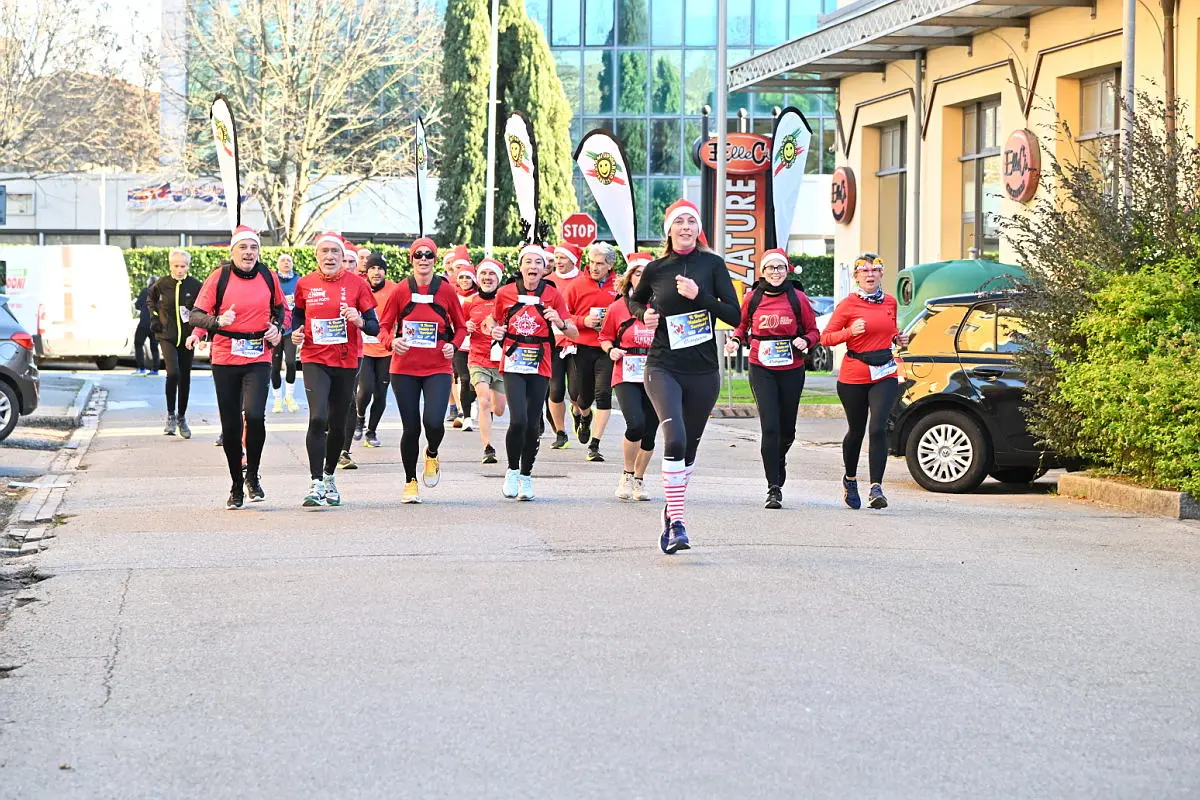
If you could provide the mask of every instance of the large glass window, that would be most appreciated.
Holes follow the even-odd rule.
[[[544,32],[549,32],[549,0],[528,0],[526,5],[528,15],[540,24]]]
[[[878,251],[891,275],[905,267],[906,195],[906,131],[904,122],[884,126],[879,132],[879,165],[876,174],[878,182],[878,212],[877,216],[878,232]]]
[[[962,256],[968,258],[981,258],[995,260],[999,259],[999,235],[998,216],[1003,185],[999,132],[999,100],[990,100],[972,104],[964,109],[963,122],[963,154],[961,158],[963,215]]]
[[[613,113],[612,91],[614,77],[610,62],[606,64],[605,55],[607,51],[585,50],[583,54],[583,87],[584,113]]]
[[[823,13],[821,0],[790,0],[789,27],[788,37],[794,39],[816,29],[818,16]]]
[[[652,112],[658,114],[677,114],[681,112],[681,53],[677,51],[655,51],[652,56],[653,70],[651,108]]]
[[[681,169],[680,156],[681,151],[680,136],[680,122],[678,118],[656,119],[651,121],[649,157],[650,172],[654,174],[669,174],[678,175]]]
[[[700,169],[692,156],[694,146],[701,136],[701,123],[699,119],[684,119],[683,150],[681,154],[685,175],[700,175]]]
[[[580,0],[552,0],[552,31],[551,44],[558,46],[576,46],[580,44]]]
[[[661,46],[678,46],[682,44],[683,10],[683,0],[654,0],[651,6],[651,44]]]
[[[780,44],[787,40],[787,26],[788,22],[787,5],[779,0],[756,0],[755,7],[755,44],[762,46],[771,46]],[[792,0],[794,4],[799,0]]]
[[[647,0],[619,0],[619,43],[625,45],[643,45],[648,42],[649,24],[649,16],[647,4]]]
[[[579,112],[581,103],[581,86],[580,73],[581,53],[577,50],[557,50],[554,54],[558,75],[561,81],[568,101],[573,111]]]
[[[732,115],[737,113],[735,112],[741,108],[750,109],[751,95],[748,93],[731,93],[728,97],[728,107]],[[728,63],[732,65],[749,58],[753,55],[751,50],[734,50],[732,49],[728,51]],[[730,40],[732,44],[732,36]]]
[[[585,45],[613,45],[614,33],[614,0],[585,0],[586,4],[585,31]]]
[[[717,54],[710,50],[689,50],[683,54],[683,62],[687,69],[687,76],[684,82],[684,100],[683,113],[688,114],[699,114],[701,109],[716,104],[714,93],[717,82]]]
[[[620,66],[617,112],[621,114],[646,114],[647,106],[648,74],[647,66],[648,56],[644,50],[621,51],[619,60]]]
[[[633,174],[644,174],[647,163],[647,148],[646,144],[647,132],[647,121],[642,118],[637,119],[618,119],[616,131],[624,146],[629,168]]]
[[[728,45],[733,46],[751,46],[753,42],[752,7],[750,0],[741,0],[741,2],[733,2],[728,4]],[[730,53],[730,63],[737,63],[735,59]]]
[[[687,0],[687,6],[688,12],[685,19],[685,42],[690,47],[713,47],[716,43],[716,0]]]
[[[1118,154],[1119,134],[1118,125],[1120,117],[1118,105],[1117,84],[1118,77],[1115,70],[1080,81],[1081,97],[1080,108],[1081,112],[1080,131],[1078,139],[1082,144],[1085,155],[1094,165],[1102,177],[1106,193],[1113,197],[1118,190]]]
[[[655,178],[651,180],[650,215],[648,231],[653,231],[657,234],[661,233],[664,213],[668,207],[683,196],[683,189],[681,180],[677,178]]]

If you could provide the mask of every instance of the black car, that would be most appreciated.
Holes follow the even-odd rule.
[[[808,351],[805,358],[807,370],[826,372],[831,371],[833,367],[834,357],[832,350],[824,345],[818,344]],[[822,329],[836,305],[834,299],[828,296],[810,296],[809,301],[818,322],[818,328]]]
[[[19,416],[30,414],[37,408],[39,399],[39,372],[34,360],[34,341],[32,336],[23,329],[8,307],[8,298],[0,294],[0,440],[6,439],[15,427]]]
[[[901,354],[908,382],[889,420],[889,444],[892,455],[903,455],[916,482],[929,491],[966,492],[976,489],[988,475],[1003,483],[1028,484],[1053,465],[1053,455],[1038,445],[1025,422],[1025,381],[1014,361],[1023,325],[1012,309],[1013,292],[996,292],[933,298],[909,326],[910,344]]]

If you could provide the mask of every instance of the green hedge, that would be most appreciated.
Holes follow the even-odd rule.
[[[130,277],[131,288],[135,296],[145,286],[147,278],[152,275],[161,276],[167,274],[169,248],[140,248],[127,250],[124,254]],[[803,269],[800,279],[809,295],[833,295],[833,257],[792,255],[792,265],[801,265]],[[228,256],[228,249],[222,247],[183,247],[192,257],[191,274],[201,281]],[[287,253],[292,254],[297,274],[304,274],[316,268],[313,247],[281,247],[267,246],[262,248],[262,261],[272,268],[280,254]],[[393,280],[403,279],[410,273],[409,250],[407,246],[364,243],[372,252],[382,254],[389,264],[388,277]],[[504,264],[509,274],[515,274],[519,249],[514,247],[499,247],[494,249],[494,258]],[[478,263],[484,256],[484,248],[469,248],[472,263]],[[617,268],[623,271],[625,262],[618,252]]]
[[[1079,439],[1083,455],[1095,459],[1100,465],[1154,487],[1186,491],[1200,497],[1200,349],[1200,288],[1194,278],[1200,265],[1182,257],[1166,265],[1133,274],[1114,277],[1106,287],[1093,295],[1095,307],[1078,321],[1075,329],[1087,339],[1084,360],[1067,363],[1059,359],[1061,375],[1057,393],[1081,416]]]

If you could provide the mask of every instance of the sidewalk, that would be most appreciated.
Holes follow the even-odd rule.
[[[95,387],[95,381],[64,374],[44,371],[41,374],[39,405],[33,414],[21,418],[18,423],[18,432],[21,427],[32,428],[48,428],[71,429],[78,427],[80,419]]]

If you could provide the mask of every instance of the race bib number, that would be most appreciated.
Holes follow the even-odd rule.
[[[490,362],[498,363],[503,359],[503,349],[498,341],[492,343],[489,353]]]
[[[871,380],[876,381],[896,374],[898,367],[897,362],[893,359],[886,364],[879,366],[869,366]]]
[[[182,324],[188,324],[190,319],[190,309],[185,307],[179,307],[180,319]]]
[[[348,342],[347,321],[343,318],[339,317],[334,319],[311,319],[311,332],[313,345],[329,345],[344,344]]]
[[[674,350],[692,347],[713,339],[713,329],[711,319],[708,312],[702,310],[669,316],[666,318],[670,348]]]
[[[432,349],[438,346],[437,336],[438,328],[437,323],[428,321],[411,321],[405,320],[402,327],[402,335],[412,348]]]
[[[625,382],[644,383],[644,376],[647,359],[647,355],[625,355],[622,359],[622,375]]]
[[[792,344],[791,340],[768,340],[759,342],[758,357],[762,366],[771,367],[778,367],[791,366],[794,362]]]
[[[284,296],[286,308],[289,310],[293,310],[295,307],[295,294],[288,294]]]
[[[527,346],[519,345],[513,352],[505,358],[504,371],[516,374],[538,374],[541,360],[542,350],[541,346]]]
[[[265,341],[263,338],[251,339],[235,338],[231,340],[231,355],[246,358],[257,358],[263,356],[265,352]]]

